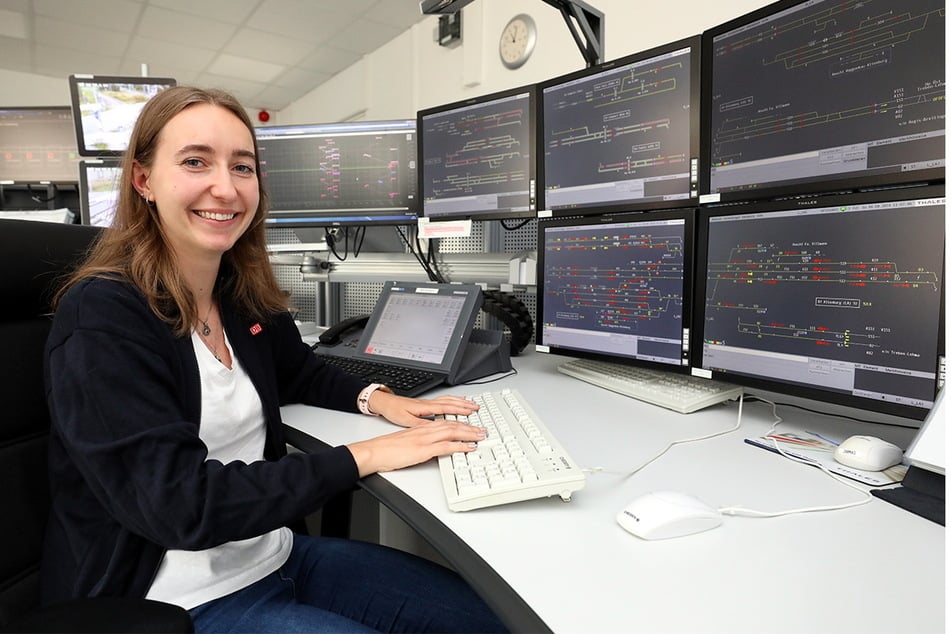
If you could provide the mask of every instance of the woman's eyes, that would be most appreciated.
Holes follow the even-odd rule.
[[[196,169],[204,167],[208,164],[206,161],[200,158],[192,157],[193,158],[188,158],[182,161],[182,164],[187,167]],[[256,171],[254,166],[246,164],[236,164],[231,168],[240,174],[248,176],[254,175]]]

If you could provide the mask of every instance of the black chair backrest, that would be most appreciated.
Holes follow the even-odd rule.
[[[39,565],[49,506],[47,447],[50,422],[45,396],[43,373],[44,347],[51,326],[50,301],[63,275],[74,267],[100,231],[95,227],[5,219],[0,221],[0,297],[4,306],[0,311],[0,453],[0,508],[4,514],[0,529],[0,625],[36,606],[39,601]]]

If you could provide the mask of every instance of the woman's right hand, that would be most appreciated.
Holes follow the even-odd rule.
[[[477,442],[485,439],[485,428],[452,421],[436,420],[368,440],[347,445],[357,465],[361,477],[377,472],[390,471],[418,464],[438,456],[459,452],[468,452],[477,448]]]

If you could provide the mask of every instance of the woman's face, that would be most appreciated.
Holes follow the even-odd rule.
[[[135,164],[133,178],[138,189],[155,202],[164,231],[180,260],[217,258],[231,248],[252,222],[259,203],[259,186],[255,166],[253,138],[243,122],[227,109],[209,104],[198,104],[187,108],[169,120],[159,135],[153,163],[149,169]]]

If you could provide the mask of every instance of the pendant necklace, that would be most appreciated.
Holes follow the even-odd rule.
[[[213,308],[213,304],[211,309],[210,307],[208,314],[204,320],[199,318],[202,324],[201,334],[206,340],[210,348],[213,355],[217,361],[222,362],[221,358],[217,351],[217,346],[208,338],[211,333],[211,329],[208,323]]]
[[[213,312],[214,304],[210,307],[205,319],[203,320],[199,317],[203,327],[201,333],[204,337],[208,337],[211,333],[211,329],[208,323],[212,310]]]

